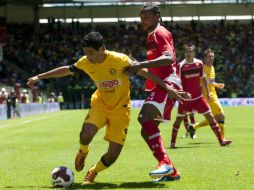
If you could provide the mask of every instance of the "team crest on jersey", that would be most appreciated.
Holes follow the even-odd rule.
[[[109,71],[111,75],[115,75],[116,73],[116,69],[112,68],[110,68]]]

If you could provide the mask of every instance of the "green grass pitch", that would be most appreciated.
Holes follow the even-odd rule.
[[[30,116],[19,119],[15,119],[6,121],[0,121],[0,190],[16,189],[26,189],[30,190],[37,189],[52,189],[50,181],[50,174],[53,168],[59,166],[66,166],[72,169],[75,174],[75,182],[71,189],[159,189],[182,190],[247,190],[254,189],[254,140],[254,107],[225,107],[226,121],[226,137],[233,140],[233,144],[228,147],[220,147],[215,136],[209,127],[202,128],[197,131],[197,139],[189,139],[181,138],[185,133],[183,125],[180,129],[177,141],[177,149],[172,150],[168,148],[171,135],[172,123],[166,124],[162,124],[160,127],[166,147],[171,159],[179,170],[182,177],[180,181],[160,183],[152,183],[148,173],[155,168],[157,164],[150,151],[140,136],[140,126],[136,120],[139,110],[133,109],[127,140],[122,152],[117,162],[108,169],[100,173],[96,179],[97,183],[83,187],[79,185],[90,166],[96,163],[107,149],[108,143],[102,139],[106,129],[101,130],[91,144],[89,153],[84,171],[78,173],[74,171],[74,158],[79,146],[79,132],[87,110],[78,110],[64,111]],[[203,116],[195,114],[196,121],[203,119]],[[172,120],[174,121],[176,113],[175,108],[172,114]]]

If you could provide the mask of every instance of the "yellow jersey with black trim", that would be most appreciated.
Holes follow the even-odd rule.
[[[91,98],[91,106],[95,105],[108,111],[118,111],[123,110],[130,109],[130,85],[129,76],[123,73],[123,68],[129,65],[129,57],[124,54],[105,50],[106,56],[105,60],[101,63],[93,63],[88,60],[86,55],[78,60],[75,64],[76,67],[89,75],[91,79],[95,82],[97,89],[94,93]]]
[[[207,66],[205,63],[203,67],[204,72],[206,75],[206,76],[208,87],[210,94],[210,95],[212,99],[216,99],[218,98],[216,90],[214,86],[210,84],[215,81],[215,70],[213,66]],[[202,85],[202,91],[205,98],[207,97],[206,94],[205,88]]]

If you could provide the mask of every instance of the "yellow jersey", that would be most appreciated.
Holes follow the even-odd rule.
[[[81,70],[88,74],[89,76],[94,82],[97,88],[97,90],[93,94],[91,98],[91,106],[95,105],[107,111],[112,111],[123,112],[130,109],[130,85],[129,76],[123,73],[123,68],[129,65],[129,57],[124,54],[106,50],[106,56],[105,60],[101,63],[92,63],[88,60],[86,56],[84,56],[78,60],[75,64],[76,67]]]
[[[208,87],[210,94],[210,95],[212,99],[216,99],[218,98],[216,90],[214,86],[210,84],[215,81],[215,71],[213,66],[207,66],[205,63],[203,67],[204,73],[206,74],[207,84],[208,82]],[[203,95],[206,99],[207,98],[206,93],[204,86],[202,86],[202,89]]]

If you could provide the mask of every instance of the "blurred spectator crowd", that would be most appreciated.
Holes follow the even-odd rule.
[[[80,42],[83,35],[92,30],[100,31],[104,36],[107,49],[122,52],[132,56],[141,61],[145,60],[146,54],[145,48],[146,34],[140,29],[140,25],[136,23],[98,24],[82,24],[77,22],[68,24],[54,22],[47,24],[40,24],[39,29],[35,29],[33,25],[24,24],[20,25],[14,24],[8,25],[8,42],[4,48],[4,61],[0,62],[0,82],[12,85],[18,81],[24,88],[27,78],[55,67],[72,64],[80,58],[83,54],[82,48]],[[216,81],[226,83],[225,89],[218,91],[219,97],[249,97],[254,96],[254,29],[254,21],[248,21],[244,22],[232,21],[199,22],[194,21],[186,23],[177,23],[167,22],[163,24],[173,33],[178,62],[183,58],[182,45],[187,42],[193,42],[197,48],[196,58],[203,59],[203,51],[207,48],[212,48],[215,52],[215,59]],[[75,99],[79,99],[78,95],[83,93],[85,97],[89,97],[95,89],[93,82],[85,75],[81,74],[76,74],[71,77],[40,81],[38,85],[39,89],[44,89],[49,91],[61,91],[74,101]],[[131,76],[131,93],[132,99],[142,99],[146,96],[144,93],[144,79],[136,76]]]

